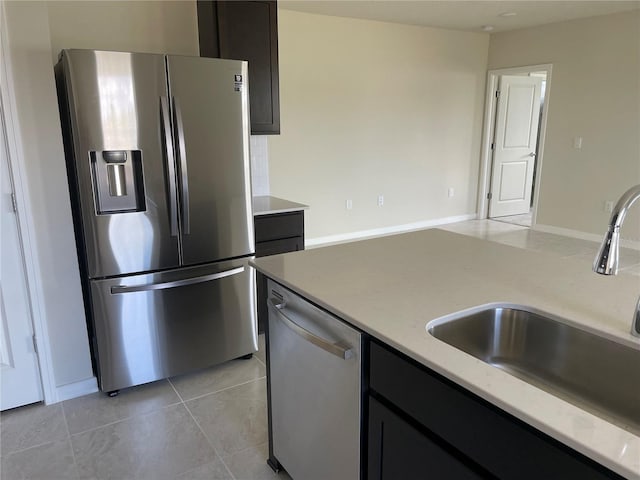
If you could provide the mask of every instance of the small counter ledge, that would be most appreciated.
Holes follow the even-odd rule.
[[[623,274],[607,278],[593,273],[588,263],[544,253],[525,250],[437,229],[433,229],[256,259],[251,263],[257,270],[353,325],[543,432],[626,478],[640,480],[640,435],[607,421],[483,362],[431,336],[425,329],[429,321],[480,305],[502,303],[529,306],[567,320],[625,344],[640,348],[640,341],[629,334],[632,314],[640,287],[637,277]]]
[[[305,210],[310,206],[271,196],[253,196],[253,208],[254,216],[258,216],[284,213]]]

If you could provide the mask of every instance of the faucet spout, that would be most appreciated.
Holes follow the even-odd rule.
[[[593,268],[594,272],[605,275],[616,275],[618,270],[619,258],[619,246],[620,238],[619,227],[614,227],[610,225],[606,233],[597,255],[594,261]]]
[[[610,226],[614,227],[619,229],[622,225],[627,212],[634,202],[640,198],[640,184],[628,189],[620,198],[613,209],[610,221]]]
[[[620,229],[627,213],[632,204],[640,198],[640,185],[636,185],[627,190],[620,198],[616,204],[612,212],[607,232],[602,243],[593,265],[594,272],[605,275],[616,275],[618,270],[619,257]],[[640,337],[640,299],[639,299],[633,316],[631,332],[634,336]]]

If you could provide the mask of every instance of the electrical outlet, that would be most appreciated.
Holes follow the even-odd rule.
[[[576,149],[581,149],[582,147],[583,138],[581,137],[574,137],[573,142],[573,147]]]
[[[351,210],[353,206],[353,204],[351,199],[347,199],[345,203],[345,206],[347,210]]]
[[[377,202],[378,206],[383,206],[384,204],[384,197],[383,195],[379,195],[377,199]]]
[[[612,213],[614,205],[614,202],[609,200],[604,202],[604,211],[607,213]]]
[[[454,197],[454,189],[453,187],[449,187],[447,193],[449,198]]]

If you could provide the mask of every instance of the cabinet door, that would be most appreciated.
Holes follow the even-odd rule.
[[[449,445],[475,465],[481,465],[491,478],[528,480],[555,480],[574,479],[587,480],[622,479],[618,475],[476,396],[468,391],[387,346],[371,341],[369,387],[376,397],[382,398]]]
[[[198,17],[200,48],[200,56],[206,56],[249,61],[249,83],[251,126],[251,134],[280,134],[278,66],[277,17],[277,6],[275,1],[220,1],[216,2],[198,1]]]
[[[273,240],[277,240],[294,237],[304,237],[304,212],[302,211],[287,213],[280,213],[256,216],[254,219],[256,242],[265,242]],[[291,250],[282,250],[286,252]]]
[[[303,240],[301,236],[295,237],[256,243],[256,257],[261,257],[302,250],[304,249]]]
[[[367,478],[371,480],[398,479],[445,479],[454,480],[479,479],[483,477],[436,443],[425,434],[415,428],[370,396],[368,447],[367,457],[368,471]]]

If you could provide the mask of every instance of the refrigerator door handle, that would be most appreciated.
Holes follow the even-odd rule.
[[[157,283],[126,286],[128,285],[122,285],[112,286],[110,289],[112,294],[121,294],[166,289],[190,285],[207,282],[238,274],[244,272],[245,266],[239,267],[211,274],[195,277],[179,280]]]
[[[173,96],[174,118],[174,124],[176,128],[177,152],[179,159],[181,183],[181,199],[182,221],[182,230],[183,234],[190,234],[189,195],[187,165],[185,140],[183,123],[181,111],[179,103],[177,99]]]
[[[165,142],[164,146],[166,155],[166,160],[167,172],[169,177],[168,181],[169,191],[169,205],[170,227],[171,236],[178,236],[178,223],[177,200],[177,196],[176,177],[173,145],[169,112],[168,97],[160,96],[160,105],[162,120],[162,130]]]

